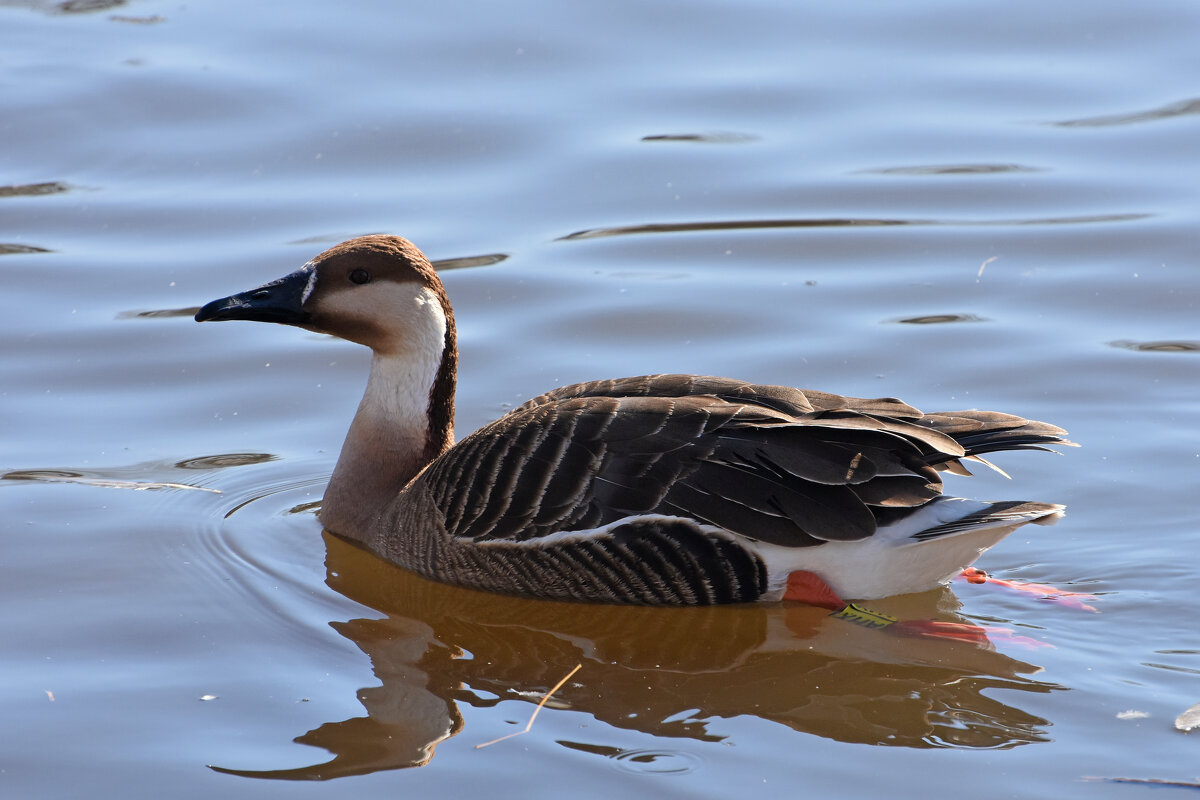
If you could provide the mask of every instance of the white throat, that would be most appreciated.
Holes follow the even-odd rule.
[[[359,416],[367,416],[376,420],[377,430],[391,430],[407,439],[406,434],[419,434],[422,440],[428,429],[428,414],[431,391],[442,362],[447,324],[445,314],[437,297],[429,288],[423,287],[414,296],[405,299],[397,310],[401,329],[405,332],[403,340],[386,352],[376,352],[372,360],[370,375],[364,396],[359,408]]]

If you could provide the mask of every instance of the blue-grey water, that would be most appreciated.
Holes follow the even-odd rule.
[[[1200,444],[1197,206],[1200,178],[1200,7],[1192,2],[813,4],[771,0],[277,4],[0,0],[0,605],[0,797],[498,797],[920,797],[966,792],[975,797],[1123,798],[1186,792],[1132,781],[1197,781],[1197,737],[1174,730],[1174,717],[1200,699],[1200,632],[1196,594]],[[669,610],[596,608],[502,598],[425,583],[323,534],[313,513],[364,383],[367,352],[341,341],[263,324],[194,325],[189,308],[286,273],[340,239],[380,230],[409,236],[442,265],[461,331],[460,432],[465,433],[548,387],[593,378],[680,370],[905,400],[927,409],[996,408],[1064,425],[1082,449],[997,457],[1012,480],[987,472],[951,483],[956,494],[1066,503],[1069,515],[1055,528],[1023,528],[979,564],[997,576],[1094,594],[1094,612],[997,587],[968,585],[875,603],[884,612],[1001,626],[1040,645],[998,637],[991,647],[892,638],[798,606]],[[578,663],[580,669],[547,703],[526,735],[476,747],[524,727],[538,700]]]

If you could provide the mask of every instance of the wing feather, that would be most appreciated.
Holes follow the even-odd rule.
[[[1064,443],[1061,428],[1005,414],[971,411],[926,415],[894,398],[865,399],[702,376],[658,375],[576,384],[545,393],[461,441],[419,476],[444,516],[447,533],[477,541],[526,541],[558,533],[588,530],[634,515],[655,514],[689,517],[752,539],[795,547],[868,538],[881,522],[898,518],[941,495],[939,471],[966,472],[958,460],[994,450],[1038,448]]]

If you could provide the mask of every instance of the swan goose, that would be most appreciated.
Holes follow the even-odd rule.
[[[1053,522],[1064,507],[1037,502],[983,502],[943,496],[939,471],[970,475],[960,462],[992,452],[1069,444],[1059,427],[993,411],[923,413],[895,399],[861,399],[814,391],[693,375],[656,375],[596,381],[557,388],[529,401],[455,444],[453,428],[457,351],[454,316],[444,287],[423,252],[401,237],[373,234],[335,245],[284,278],[204,305],[195,320],[255,320],[286,324],[340,337],[373,349],[369,380],[322,501],[319,518],[327,529],[402,567],[439,581],[505,593],[595,602],[676,605],[800,599],[819,603],[822,589],[860,600],[925,590],[946,582],[1019,525]]]

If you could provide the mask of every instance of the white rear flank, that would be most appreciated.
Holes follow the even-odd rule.
[[[896,524],[882,527],[868,539],[851,542],[831,542],[813,547],[791,548],[757,542],[747,545],[767,564],[769,589],[764,599],[780,599],[789,574],[801,570],[815,572],[841,596],[848,599],[873,599],[898,594],[928,590],[948,581],[1021,525],[1036,521],[1051,521],[1059,512],[1034,511],[980,523],[965,530],[924,540],[911,538],[917,533],[985,510],[992,506],[988,502],[955,498],[941,498]]]

